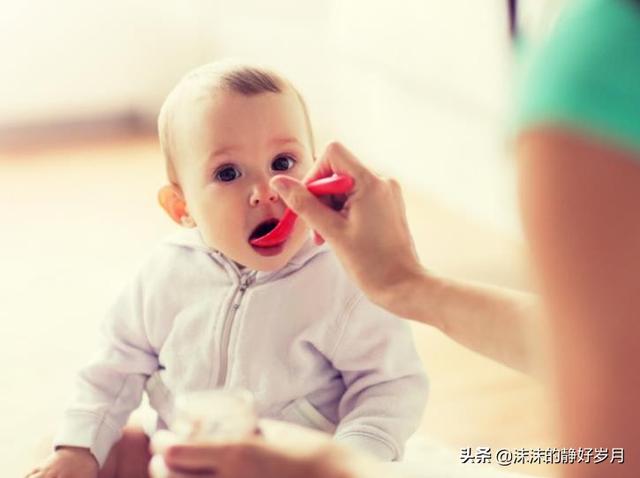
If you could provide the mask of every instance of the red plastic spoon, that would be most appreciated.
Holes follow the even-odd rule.
[[[291,209],[287,208],[275,228],[263,236],[251,240],[250,243],[255,246],[262,247],[269,247],[278,245],[285,241],[291,233],[296,222],[297,216]],[[334,174],[332,176],[312,181],[306,185],[307,189],[313,194],[317,196],[335,194],[347,194],[352,188],[354,183],[353,178],[347,175]]]

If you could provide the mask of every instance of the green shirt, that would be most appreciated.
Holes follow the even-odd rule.
[[[517,98],[515,124],[517,130],[544,124],[563,125],[609,141],[624,147],[640,151],[640,1],[630,0],[574,0],[558,20],[551,33],[522,66],[522,80]]]

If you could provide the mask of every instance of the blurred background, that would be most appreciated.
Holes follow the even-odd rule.
[[[510,158],[509,106],[516,66],[508,31],[506,0],[398,0],[394,1],[336,0],[207,0],[17,1],[0,0],[0,189],[4,220],[0,245],[0,332],[6,343],[0,349],[3,400],[0,436],[6,477],[23,475],[56,427],[56,420],[69,395],[75,370],[89,358],[103,311],[149,249],[175,228],[155,204],[155,194],[165,177],[155,131],[156,115],[167,92],[187,70],[207,62],[232,56],[268,64],[290,78],[307,99],[319,145],[338,138],[374,169],[400,179],[406,195],[409,219],[424,265],[444,274],[527,290],[532,288],[517,212],[514,166]],[[542,391],[534,381],[470,353],[426,327],[413,328],[432,381],[432,396],[420,432],[450,448],[487,446],[532,447],[546,446],[550,435]],[[564,1],[531,0],[520,4],[520,25],[532,37],[547,29]],[[524,468],[529,473],[547,473],[540,466]]]

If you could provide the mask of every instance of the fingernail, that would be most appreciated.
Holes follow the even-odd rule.
[[[271,186],[279,193],[284,193],[290,190],[290,186],[288,183],[285,179],[278,178],[274,178],[271,182]]]

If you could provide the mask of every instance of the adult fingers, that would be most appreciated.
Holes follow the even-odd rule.
[[[149,474],[151,478],[219,478],[215,472],[209,470],[193,471],[186,471],[170,469],[167,465],[162,455],[154,455],[149,464]]]
[[[184,445],[177,435],[167,430],[160,430],[153,435],[150,446],[151,451],[154,455],[149,464],[149,473],[154,478],[191,478],[200,477],[205,478],[214,475],[212,466],[203,466],[194,464],[182,466],[182,459],[180,459],[180,455],[185,448],[195,446],[193,445]],[[207,447],[207,449],[212,448],[208,445],[202,445],[197,448]],[[174,459],[177,454],[178,460]],[[187,454],[187,461],[189,457]]]
[[[250,437],[240,442],[216,442],[198,443],[181,441],[172,433],[168,431],[158,431],[152,439],[151,448],[156,455],[152,458],[149,468],[152,478],[196,477],[223,476],[226,469],[230,467],[234,469],[241,463],[249,461],[254,457],[259,437]]]
[[[293,178],[286,176],[276,176],[270,180],[270,187],[276,190],[285,203],[309,225],[313,229],[326,238],[335,237],[343,226],[345,220],[342,215],[324,204],[317,198],[307,190],[303,183]]]
[[[349,174],[357,182],[365,180],[374,174],[368,169],[357,159],[355,155],[339,142],[331,142],[325,149],[320,159],[314,165],[314,166],[305,178],[305,183],[315,179],[329,176],[335,173]]]
[[[241,442],[222,443],[218,444],[214,443],[175,445],[167,449],[164,455],[164,459],[168,467],[173,470],[178,470],[182,472],[201,473],[219,471],[226,469],[229,463],[234,464],[238,464],[251,461],[255,458],[257,446],[251,438]]]

